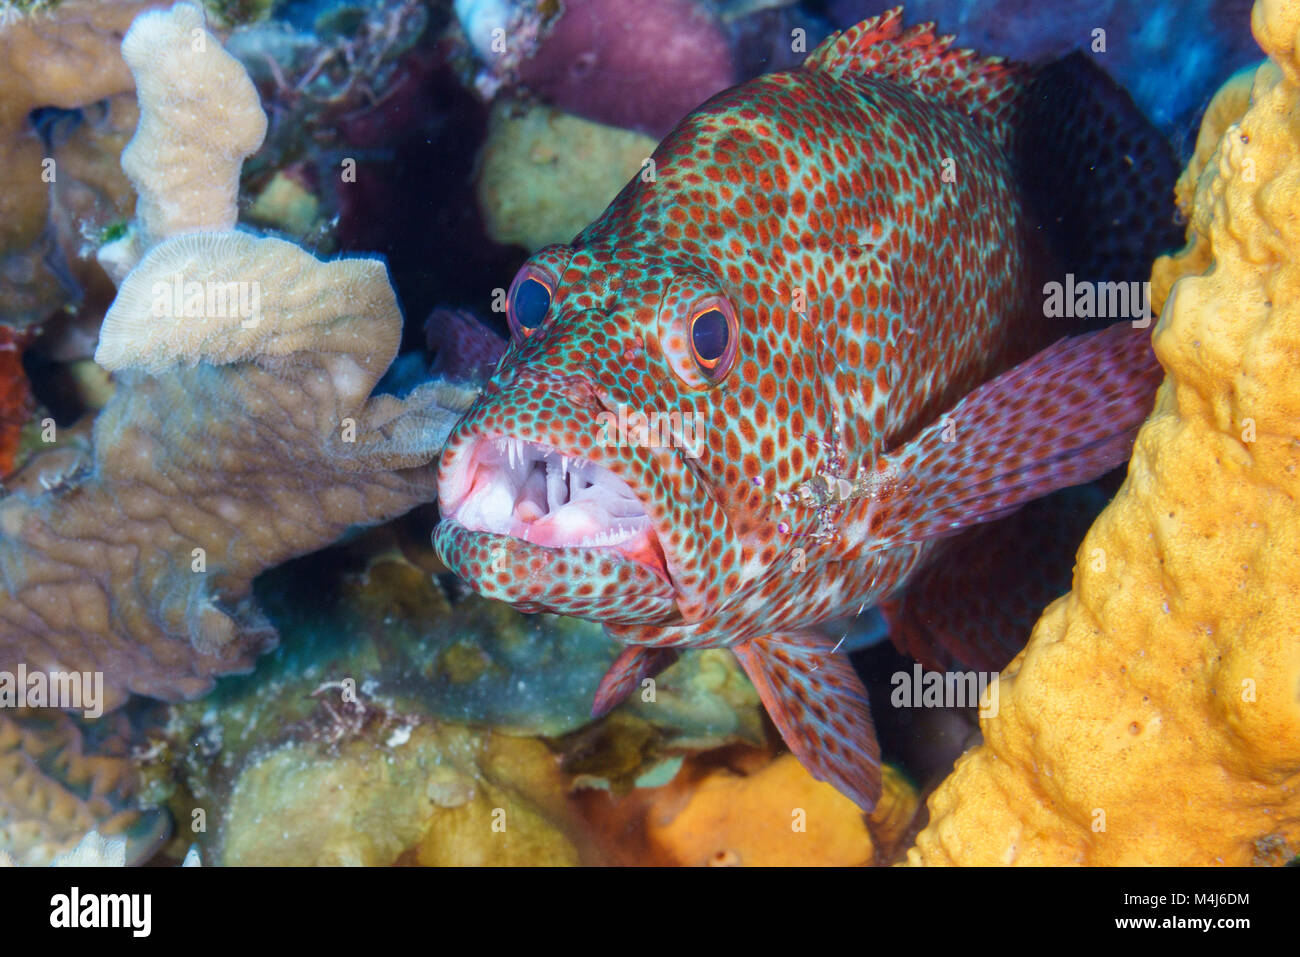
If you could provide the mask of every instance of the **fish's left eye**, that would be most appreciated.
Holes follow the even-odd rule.
[[[518,275],[512,285],[507,301],[507,318],[512,330],[521,338],[529,337],[545,320],[551,304],[553,288],[547,277],[539,271],[526,266]]]
[[[742,333],[738,314],[727,296],[717,291],[717,285],[710,277],[686,273],[674,278],[662,294],[657,325],[659,348],[664,360],[675,375],[688,390],[710,390],[722,386],[737,364],[742,345]]]

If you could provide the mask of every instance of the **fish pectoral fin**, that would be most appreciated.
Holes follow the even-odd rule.
[[[1148,414],[1163,374],[1146,331],[1124,323],[1090,334],[1064,339],[977,389],[901,449],[885,458],[880,467],[892,477],[892,487],[868,508],[868,547],[881,549],[950,536],[967,527],[1005,516],[1032,500],[1059,489],[1088,482],[1128,460],[1136,432]]]
[[[678,657],[676,649],[645,646],[627,646],[619,655],[599,682],[592,706],[592,718],[598,718],[607,714],[624,701],[647,678],[653,677],[674,663]]]
[[[754,685],[766,709],[789,748],[814,778],[829,783],[870,814],[882,792],[880,752],[868,705],[867,693],[846,656],[836,653],[830,640],[801,631],[751,639],[731,648]]]

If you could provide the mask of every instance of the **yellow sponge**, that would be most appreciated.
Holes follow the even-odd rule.
[[[1273,60],[1256,72],[1249,109],[1241,119],[1241,80],[1207,121],[1225,127],[1213,153],[1197,150],[1204,171],[1188,172],[1180,198],[1191,203],[1189,250],[1156,264],[1155,278],[1173,284],[1154,335],[1154,347],[1167,375],[1150,418],[1140,432],[1124,487],[1092,528],[1078,553],[1074,590],[1046,610],[1024,650],[1002,675],[1000,712],[983,723],[984,743],[966,754],[929,801],[931,820],[908,855],[910,863],[1243,865],[1285,862],[1300,850],[1300,380],[1300,61],[1300,0],[1257,0],[1251,22],[1256,39]]]

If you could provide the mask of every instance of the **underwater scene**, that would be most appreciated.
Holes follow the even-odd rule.
[[[1300,0],[591,0],[0,0],[0,865],[309,866],[1288,865],[1300,843]]]

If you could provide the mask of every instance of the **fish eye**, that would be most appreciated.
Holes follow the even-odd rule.
[[[709,390],[720,386],[737,365],[742,345],[739,317],[728,296],[719,291],[716,279],[690,270],[685,270],[670,280],[661,294],[656,327],[659,352],[670,370],[689,391]]]
[[[696,360],[705,370],[713,370],[724,356],[726,352],[730,332],[726,318],[718,308],[711,308],[692,317],[691,332],[692,349]]]
[[[522,338],[526,338],[543,323],[549,311],[552,297],[552,286],[545,276],[530,267],[525,267],[516,278],[507,302],[507,317],[512,330]]]
[[[701,372],[711,380],[718,381],[727,374],[736,357],[738,332],[734,311],[722,297],[710,297],[692,311],[687,332],[689,339],[691,355]]]

